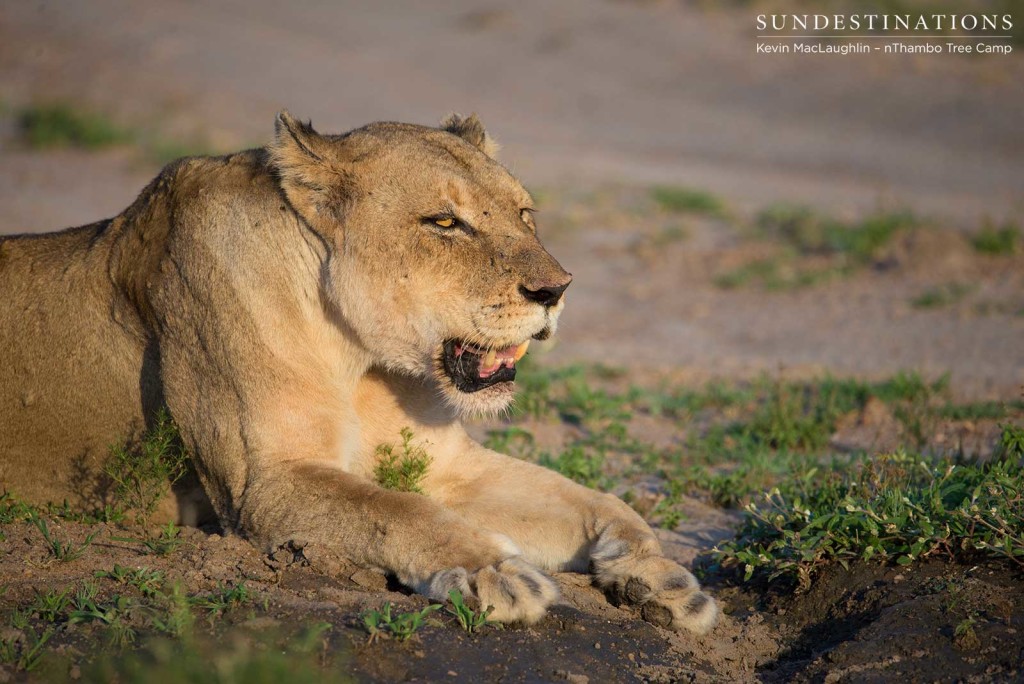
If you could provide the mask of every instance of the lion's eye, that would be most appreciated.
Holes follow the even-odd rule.
[[[444,228],[451,228],[455,224],[455,220],[451,217],[446,217],[442,218],[438,218],[434,219],[434,223],[438,226]]]

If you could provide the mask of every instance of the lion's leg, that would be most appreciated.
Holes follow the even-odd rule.
[[[689,571],[662,555],[660,545],[647,523],[619,498],[585,488],[552,471],[496,453],[475,444],[447,465],[458,474],[458,485],[437,493],[446,505],[473,524],[507,535],[518,545],[526,559],[548,570],[568,569],[592,571],[597,584],[625,602],[640,606],[646,620],[667,627],[705,633],[715,624],[719,612],[712,598],[700,590],[699,583]]]
[[[239,524],[270,551],[291,540],[320,543],[356,561],[394,573],[403,584],[428,597],[445,600],[450,589],[458,589],[468,597],[476,596],[483,605],[494,606],[492,620],[534,622],[557,597],[556,585],[542,572],[522,559],[516,546],[504,535],[475,526],[438,502],[420,494],[385,490],[361,477],[330,467],[307,464],[288,464],[259,471],[248,489]]]

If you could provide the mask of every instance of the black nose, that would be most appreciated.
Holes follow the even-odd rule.
[[[560,285],[546,285],[536,289],[531,289],[525,286],[520,286],[520,291],[526,299],[536,302],[546,307],[551,307],[557,304],[564,292],[571,282],[571,279]]]

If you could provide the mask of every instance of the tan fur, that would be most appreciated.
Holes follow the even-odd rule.
[[[496,350],[553,333],[565,299],[540,304],[524,293],[568,284],[569,276],[537,241],[528,192],[491,156],[496,148],[477,118],[452,116],[438,129],[395,123],[375,123],[341,136],[325,136],[282,112],[269,147],[219,158],[192,158],[169,165],[125,212],[111,220],[46,236],[0,240],[0,342],[7,370],[0,378],[0,486],[34,502],[68,499],[77,505],[96,505],[105,497],[98,471],[108,445],[138,435],[160,407],[169,407],[191,452],[199,480],[221,523],[271,552],[285,545],[327,550],[394,574],[406,585],[438,599],[455,587],[495,608],[494,620],[533,622],[558,596],[546,570],[594,571],[598,583],[620,599],[641,605],[645,616],[661,625],[703,632],[713,625],[718,611],[687,570],[664,558],[648,525],[618,498],[590,491],[551,471],[488,451],[465,435],[460,415],[505,409],[511,398],[511,382],[468,393],[457,390],[441,369],[442,343],[453,338]],[[397,441],[401,428],[409,426],[433,458],[422,495],[383,490],[372,481],[376,446]],[[426,218],[452,211],[470,229],[445,231]],[[181,513],[193,522],[197,515],[180,492]]]

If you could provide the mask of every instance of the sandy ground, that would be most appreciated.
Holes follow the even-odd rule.
[[[85,4],[8,2],[0,12],[0,86],[7,112],[0,129],[0,233],[49,231],[115,214],[127,205],[157,168],[144,156],[127,151],[34,153],[17,143],[12,113],[29,102],[63,100],[94,108],[162,139],[226,150],[264,142],[277,109],[287,107],[327,131],[340,131],[379,118],[431,123],[450,110],[477,111],[504,145],[503,159],[532,188],[588,189],[669,183],[716,192],[741,217],[781,201],[814,206],[846,219],[880,208],[905,207],[958,230],[975,231],[985,218],[1018,220],[1024,208],[1024,94],[1019,87],[1024,71],[1020,57],[897,57],[757,56],[751,13],[701,10],[684,3],[586,2],[491,4],[426,2],[407,7],[381,3],[165,2],[158,5],[102,0]],[[1024,320],[1019,316],[954,316],[908,311],[905,301],[926,285],[899,274],[868,274],[857,281],[795,294],[720,293],[710,290],[701,265],[730,245],[727,226],[702,226],[706,240],[688,243],[683,259],[658,267],[615,264],[601,248],[650,229],[643,221],[617,227],[593,210],[573,240],[555,241],[556,254],[575,275],[559,359],[601,360],[658,370],[683,367],[696,375],[745,375],[775,371],[883,374],[913,367],[934,376],[950,371],[958,391],[972,397],[1013,398],[1024,381]],[[952,278],[938,266],[932,281]]]

